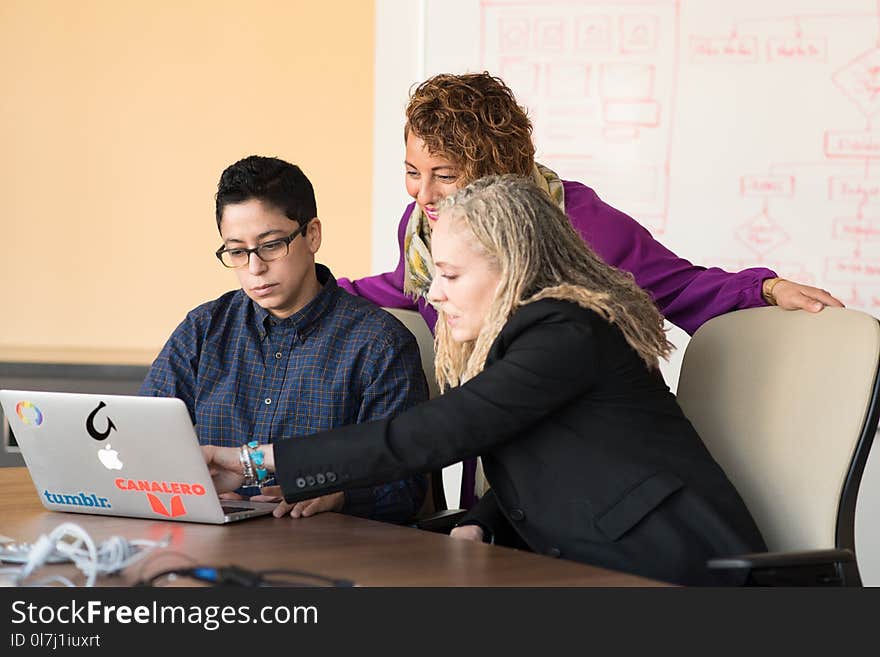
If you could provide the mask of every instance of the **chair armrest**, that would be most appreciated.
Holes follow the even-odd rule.
[[[707,562],[708,567],[712,569],[748,571],[747,584],[764,586],[769,585],[803,585],[816,586],[839,585],[850,583],[859,584],[854,553],[847,549],[826,549],[801,551],[757,553],[712,559]],[[843,564],[852,564],[845,568]]]
[[[448,534],[464,516],[466,512],[464,509],[447,509],[430,515],[418,518],[412,522],[412,526],[416,528],[428,531]]]
[[[708,561],[708,567],[718,569],[745,569],[802,566],[854,562],[855,557],[852,551],[847,549],[828,549],[791,552],[778,552],[756,553],[723,558],[716,558]]]

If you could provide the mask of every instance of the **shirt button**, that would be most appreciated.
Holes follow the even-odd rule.
[[[272,402],[271,398],[266,398],[264,401],[264,402],[266,405],[270,405]]]
[[[279,351],[275,353],[275,357],[276,359],[280,359],[283,357],[283,353]]]
[[[552,547],[546,550],[547,557],[548,556],[555,558],[559,558],[561,556],[561,552],[559,548],[555,547]]]
[[[337,475],[333,472],[328,472],[327,471],[326,476],[328,482],[333,483],[337,480]]]
[[[319,473],[315,476],[316,480],[319,485],[323,485],[326,481],[324,474],[320,473]]]
[[[306,484],[306,482],[304,478],[301,477],[296,479],[296,484],[298,488],[304,488]]]
[[[521,509],[513,509],[510,513],[511,520],[519,522],[525,519],[525,512]]]
[[[308,486],[312,487],[314,486],[316,481],[314,476],[309,475],[307,476],[306,477],[306,481],[308,485]]]

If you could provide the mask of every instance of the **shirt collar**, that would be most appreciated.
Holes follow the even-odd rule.
[[[327,266],[315,263],[316,276],[321,288],[316,296],[298,312],[283,320],[278,320],[265,309],[249,299],[254,315],[255,325],[261,339],[265,337],[274,325],[293,328],[300,337],[305,337],[315,329],[323,317],[332,310],[336,302],[338,287],[335,278]]]

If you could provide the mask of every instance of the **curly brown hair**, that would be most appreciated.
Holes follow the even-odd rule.
[[[487,175],[508,173],[530,176],[533,170],[535,149],[532,140],[532,125],[525,109],[518,104],[510,88],[499,78],[484,72],[458,75],[438,74],[421,83],[411,93],[406,112],[405,140],[410,131],[423,140],[430,154],[449,158],[461,171],[461,184],[467,184]]]

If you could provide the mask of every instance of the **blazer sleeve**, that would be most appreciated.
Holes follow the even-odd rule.
[[[493,542],[497,534],[504,528],[509,528],[509,523],[500,509],[493,489],[490,488],[474,505],[455,526],[476,525],[484,531],[484,542]]]
[[[565,302],[540,301],[520,309],[503,329],[491,351],[498,356],[481,373],[463,385],[392,418],[334,429],[295,441],[280,441],[274,445],[276,476],[288,501],[295,501],[355,486],[363,486],[403,478],[417,472],[434,470],[465,458],[485,453],[518,436],[594,385],[596,354],[595,336],[583,309]]]

